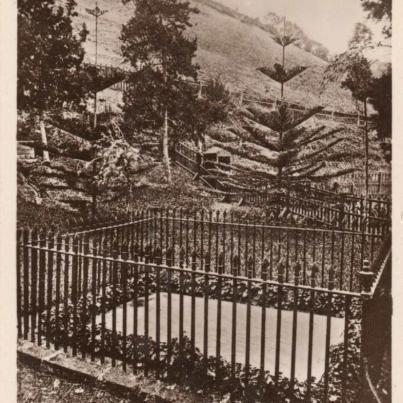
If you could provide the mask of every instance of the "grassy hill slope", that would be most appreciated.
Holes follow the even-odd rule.
[[[280,46],[275,43],[268,32],[251,23],[243,22],[241,18],[224,13],[210,5],[204,0],[191,0],[191,3],[199,8],[200,13],[193,17],[193,27],[188,34],[197,36],[199,44],[196,61],[201,65],[200,77],[219,76],[234,90],[244,90],[257,95],[275,98],[279,96],[279,85],[255,69],[259,67],[280,62],[281,52]],[[304,73],[290,81],[285,92],[285,97],[290,101],[310,106],[320,104],[327,108],[347,112],[355,112],[355,104],[348,92],[335,85],[331,86],[321,93],[320,83],[326,64],[323,60],[295,46],[289,46],[286,57],[288,66],[303,65],[309,67]],[[125,6],[118,0],[99,0],[99,6],[110,11],[99,20],[99,62],[104,64],[121,65],[123,61],[120,52],[120,42],[119,38],[122,25],[133,15],[134,7],[133,2]],[[78,8],[77,24],[85,22],[90,32],[86,45],[87,61],[93,61],[95,49],[94,40],[95,33],[94,24],[94,18],[87,14],[84,9],[93,7],[93,0],[80,0]]]

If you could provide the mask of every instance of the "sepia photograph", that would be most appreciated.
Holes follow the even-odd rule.
[[[22,403],[230,402],[399,403],[399,396],[392,397],[392,0],[17,0],[15,6],[16,73],[11,85],[16,87],[13,177],[16,186],[14,235],[16,245],[7,253],[15,255],[6,287],[15,290],[12,308],[15,347],[17,368],[7,371],[16,381],[16,393],[0,399]],[[1,179],[2,199],[8,188]]]

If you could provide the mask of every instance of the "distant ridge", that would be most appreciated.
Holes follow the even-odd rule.
[[[282,27],[282,17],[273,12],[269,12],[266,16],[263,17],[263,22],[262,19],[250,17],[218,1],[214,0],[195,0],[198,2],[204,4],[232,17],[237,19],[242,22],[247,24],[254,25],[271,34],[274,35],[278,33],[278,29]],[[329,51],[324,45],[308,37],[300,27],[291,21],[287,21],[286,25],[288,32],[291,31],[297,34],[299,40],[296,44],[296,46],[316,56],[325,61],[329,61]]]

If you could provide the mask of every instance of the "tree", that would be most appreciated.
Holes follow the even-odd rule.
[[[329,81],[336,81],[340,82],[342,86],[350,90],[352,95],[357,101],[362,103],[364,115],[364,125],[365,173],[365,191],[366,197],[368,197],[369,177],[369,144],[368,111],[368,102],[370,94],[370,89],[373,78],[370,61],[364,55],[364,51],[372,41],[372,34],[364,25],[359,23],[356,26],[353,37],[350,41],[348,50],[336,56],[333,62],[329,64],[325,72],[324,84]],[[358,130],[362,130],[359,126]]]
[[[390,64],[384,73],[379,77],[373,79],[370,85],[369,94],[369,101],[372,105],[377,113],[373,117],[379,140],[382,142],[383,150],[387,160],[390,161],[391,155],[390,145],[387,140],[391,138],[392,130],[392,70]]]
[[[368,13],[368,17],[380,22],[383,21],[385,24],[383,28],[383,33],[386,38],[390,38],[392,33],[392,27],[391,23],[392,15],[392,0],[360,0],[364,10]]]
[[[80,78],[81,71],[80,67],[84,57],[84,50],[82,46],[88,33],[84,24],[77,37],[73,31],[72,18],[77,15],[75,11],[76,4],[75,0],[66,0],[65,6],[57,6],[54,0],[19,0],[18,5],[18,31],[17,106],[19,111],[34,114],[39,118],[42,136],[42,140],[46,143],[46,135],[43,121],[45,113],[50,110],[60,108],[66,103],[80,104],[86,96],[86,90]]]
[[[230,106],[230,94],[223,83],[218,79],[209,79],[200,91],[199,95],[193,102],[188,104],[188,109],[184,110],[185,118],[188,118],[188,127],[185,127],[185,130],[190,130],[193,136],[193,140],[198,144],[201,152],[205,141],[205,136],[208,129],[215,124],[225,121],[228,115]]]
[[[189,2],[183,2],[179,0],[156,0],[151,2],[146,0],[135,0],[136,6],[134,16],[123,26],[121,35],[122,45],[122,52],[125,60],[131,64],[133,71],[127,79],[128,87],[123,96],[124,104],[123,108],[126,125],[132,128],[137,134],[149,130],[162,130],[162,139],[163,159],[166,167],[168,182],[172,181],[171,175],[169,151],[169,124],[176,126],[180,124],[182,107],[197,94],[192,94],[186,80],[196,80],[198,66],[192,63],[197,47],[197,40],[187,38],[186,29],[192,26],[190,22],[191,15],[199,11],[191,6]],[[122,0],[125,4],[129,0]]]
[[[293,33],[286,35],[286,19],[284,16],[283,25],[283,30],[282,34],[278,33],[273,37],[274,41],[282,47],[282,65],[276,64],[274,66],[274,71],[272,74],[262,71],[270,77],[281,84],[281,99],[284,95],[284,84],[300,72],[294,70],[286,73],[285,66],[285,51],[288,46],[294,43],[298,40],[298,37]],[[303,71],[306,68],[302,67]]]
[[[304,66],[295,66],[290,69],[286,69],[285,48],[297,39],[285,33],[285,19],[283,37],[278,36],[276,42],[281,46],[283,51],[282,64],[275,64],[274,68],[262,67],[257,69],[281,84],[281,100],[274,110],[257,105],[250,105],[240,111],[240,121],[234,123],[233,131],[241,141],[236,147],[225,141],[222,147],[239,156],[260,165],[249,167],[244,164],[232,168],[233,173],[226,174],[229,184],[249,186],[253,185],[258,186],[271,181],[280,187],[307,181],[322,181],[354,171],[353,167],[326,169],[329,162],[338,161],[352,155],[350,151],[337,150],[337,145],[341,144],[345,139],[339,135],[341,128],[327,130],[324,126],[313,128],[300,126],[317,113],[321,111],[324,107],[318,106],[308,109],[293,110],[283,101],[284,91],[284,84],[305,70]]]
[[[328,130],[323,126],[309,129],[301,125],[324,108],[316,107],[306,111],[302,111],[294,116],[294,112],[285,103],[281,103],[276,110],[271,111],[256,105],[248,106],[243,113],[242,138],[246,141],[269,151],[269,155],[262,153],[248,157],[257,162],[266,162],[277,171],[271,174],[263,171],[256,172],[260,179],[267,180],[282,185],[308,181],[320,181],[329,179],[352,171],[352,168],[338,168],[330,170],[325,169],[327,164],[341,159],[350,153],[342,150],[334,151],[335,147],[346,139],[338,135],[343,128]],[[254,175],[253,170],[245,171],[245,179],[249,176]]]

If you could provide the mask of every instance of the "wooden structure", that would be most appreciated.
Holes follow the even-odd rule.
[[[218,167],[223,170],[229,171],[231,163],[232,157],[230,153],[218,147],[214,146],[205,151],[203,155],[204,161],[204,167],[207,169],[211,169],[216,167],[216,164],[223,164]]]

